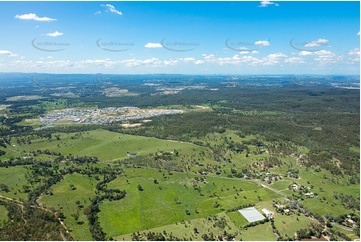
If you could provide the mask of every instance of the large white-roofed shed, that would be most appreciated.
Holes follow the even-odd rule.
[[[238,210],[246,219],[247,221],[251,223],[254,222],[264,220],[265,218],[258,210],[253,207],[248,207],[250,208],[246,208],[239,210]]]

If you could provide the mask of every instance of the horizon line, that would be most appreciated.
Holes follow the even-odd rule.
[[[338,73],[318,74],[312,74],[308,73],[300,74],[291,73],[283,74],[265,74],[267,73],[261,74],[224,74],[220,73],[204,74],[198,74],[166,73],[140,73],[136,74],[124,73],[58,73],[36,72],[1,72],[0,70],[0,75],[3,74],[37,74],[58,75],[135,75],[133,76],[140,75],[173,75],[194,76],[247,76],[306,76],[304,75],[314,76],[357,76],[361,77],[361,73],[357,74],[342,74]]]

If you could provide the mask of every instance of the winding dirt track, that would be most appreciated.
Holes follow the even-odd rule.
[[[47,208],[40,206],[30,205],[30,207],[40,209],[49,213],[50,213],[56,217],[58,221],[64,229],[67,234],[71,237],[68,229],[64,223],[59,217],[57,212],[53,212],[53,211]],[[8,197],[4,196],[0,194],[0,198],[10,201],[17,204],[21,207],[23,213],[24,209],[24,203],[21,201]],[[61,234],[61,238],[62,237],[64,241],[68,241],[67,240],[63,234]],[[24,222],[26,223],[27,222],[24,218]]]

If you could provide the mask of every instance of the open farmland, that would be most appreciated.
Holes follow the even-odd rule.
[[[137,153],[139,156],[160,151],[173,151],[178,149],[186,152],[195,148],[198,149],[203,149],[187,143],[174,142],[148,137],[137,136],[121,134],[103,130],[96,130],[83,133],[63,134],[54,134],[54,140],[42,139],[34,140],[29,144],[21,145],[17,144],[11,149],[15,152],[24,153],[34,150],[44,150],[46,149],[53,152],[59,152],[65,155],[70,154],[85,156],[96,156],[102,161],[122,160],[127,158],[129,153]]]
[[[254,183],[250,182],[228,179],[220,177],[211,177],[173,172],[160,172],[156,170],[142,169],[126,169],[125,176],[117,179],[110,183],[110,187],[115,188],[121,188],[127,190],[127,197],[119,201],[113,202],[107,202],[101,205],[100,222],[107,227],[106,233],[113,237],[123,234],[127,234],[138,231],[166,225],[185,220],[200,218],[215,214],[244,204],[255,203],[262,197],[262,200],[271,200],[278,197],[275,193],[260,187]],[[141,184],[142,189],[137,188]]]

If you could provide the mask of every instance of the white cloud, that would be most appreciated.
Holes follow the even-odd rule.
[[[348,55],[360,55],[360,50],[357,48],[353,49],[348,51]]]
[[[162,48],[163,46],[159,43],[148,43],[143,46],[146,48]]]
[[[185,58],[180,58],[177,60],[187,63],[192,63],[198,65],[205,63],[205,61],[203,60],[198,60],[192,57],[187,57]]]
[[[360,36],[360,31],[356,34],[359,36]]]
[[[94,65],[108,68],[110,67],[114,67],[117,63],[118,62],[112,61],[109,59],[96,59],[94,60],[84,60],[79,63],[84,64],[90,64]]]
[[[187,62],[194,62],[195,60],[195,58],[191,57],[187,57],[185,58],[181,58],[182,61]]]
[[[34,13],[28,13],[30,14],[16,15],[15,18],[22,20],[31,20],[43,22],[48,22],[55,21],[57,20],[52,18],[46,17],[40,17],[38,16]]]
[[[327,50],[325,50],[321,49],[323,50],[313,51],[303,51],[299,52],[299,55],[304,56],[315,56],[314,60],[318,62],[319,64],[323,65],[333,63],[335,63],[342,60],[344,58],[341,56],[339,56],[332,52]]]
[[[313,51],[309,51],[303,50],[304,51],[300,51],[300,53],[297,53],[302,56],[312,55],[315,53]]]
[[[269,55],[265,57],[260,60],[260,63],[264,65],[270,65],[279,64],[281,60],[287,58],[288,56],[280,52],[276,53],[270,54]]]
[[[166,66],[172,65],[170,66],[172,66],[178,63],[180,61],[176,60],[165,60],[163,61]]]
[[[352,62],[350,63],[360,62],[360,49],[356,48],[355,49],[349,50],[347,53],[349,57],[349,60]]]
[[[55,32],[44,34],[51,37],[56,37],[64,35],[65,34],[57,31],[55,31]]]
[[[315,47],[326,44],[330,41],[326,39],[318,39],[314,41],[312,41],[310,42],[305,44],[304,47]]]
[[[212,54],[208,55],[203,55],[204,61],[205,62],[221,65],[241,65],[243,64],[256,65],[261,63],[261,61],[257,58],[250,56],[243,56],[235,55],[231,57],[218,57],[218,58]]]
[[[17,55],[8,50],[0,50],[0,55],[5,55],[13,57],[13,56],[17,56]]]
[[[266,46],[270,46],[270,42],[265,40],[261,40],[254,42],[254,45],[258,46],[262,46],[262,47]]]
[[[282,53],[278,52],[278,53],[269,54],[267,57],[267,58],[276,59],[280,58],[284,58],[288,57],[288,56]]]
[[[304,60],[298,57],[291,57],[286,59],[285,60],[284,62],[286,63],[295,64],[303,64],[306,62],[302,61]]]
[[[213,54],[202,54],[203,58],[206,60],[214,59],[215,57],[215,55]]]
[[[314,53],[317,57],[314,59],[319,62],[320,65],[324,65],[329,64],[336,63],[339,61],[343,60],[343,57],[341,56],[339,56],[332,52],[325,50],[318,50],[320,51],[315,51]]]
[[[171,70],[171,68],[177,68],[181,69],[184,66],[193,66],[195,68],[210,68],[222,68],[219,66],[230,66],[230,68],[254,68],[275,67],[297,66],[306,65],[310,67],[320,67],[328,65],[341,64],[357,64],[360,60],[359,55],[361,51],[357,48],[344,52],[343,57],[328,50],[310,51],[306,52],[305,57],[301,56],[300,52],[298,57],[292,53],[288,54],[280,52],[259,56],[252,55],[254,51],[249,51],[248,55],[240,53],[228,56],[227,55],[219,57],[213,54],[204,54],[200,57],[196,56],[191,56],[179,58],[167,59],[150,58],[146,59],[139,59],[131,56],[126,59],[119,59],[115,60],[107,59],[87,59],[73,61],[67,60],[58,60],[54,59],[50,56],[35,60],[23,60],[19,58],[6,58],[0,61],[0,70],[17,70],[18,66],[22,66],[26,71],[32,71],[37,70],[46,71],[63,70],[72,71],[85,70],[100,71],[104,70],[117,72],[130,69],[136,72],[138,71],[161,70],[160,68],[164,68],[164,70]],[[12,52],[5,50],[0,50],[0,55],[15,56]]]
[[[303,51],[299,52],[299,55],[304,56],[308,56],[313,54],[313,52],[309,51]]]
[[[93,14],[98,15],[102,14],[101,13],[101,11],[97,11]]]
[[[268,56],[258,58],[250,55],[244,56],[246,55],[235,55],[231,57],[217,57],[212,54],[207,54],[209,55],[204,54],[203,57],[205,62],[220,65],[241,65],[260,66],[281,65],[285,63],[292,64],[305,64],[304,60],[298,57],[290,57],[284,53],[278,52],[279,53],[274,53],[267,55]]]
[[[251,51],[249,50],[242,50],[238,53],[242,55],[248,54],[252,54],[253,55],[258,54],[260,53],[256,50]]]
[[[146,64],[154,65],[158,65],[162,63],[158,58],[154,58],[154,57],[152,58],[143,60],[143,63]]]
[[[101,4],[101,6],[106,8],[107,9],[106,11],[119,15],[122,15],[122,12],[118,11],[113,5],[109,4]]]
[[[263,2],[262,0],[259,6],[260,7],[268,7],[270,5],[279,6],[279,4],[272,2],[268,0],[264,0]]]
[[[193,63],[197,65],[203,64],[206,62],[202,60],[197,60]]]
[[[311,51],[302,50],[304,51],[300,51],[300,53],[297,53],[302,56],[312,55],[315,53]]]
[[[331,56],[335,56],[335,54],[333,52],[325,50],[321,50],[313,52],[315,55],[322,56],[326,56],[324,55]]]
[[[126,66],[127,67],[136,67],[148,65],[149,66],[158,66],[162,64],[162,61],[157,58],[152,58],[148,59],[140,60],[133,58],[134,59],[129,59],[121,61],[122,64],[123,62]]]
[[[299,52],[299,55],[304,56],[314,56],[314,60],[318,62],[318,64],[323,65],[331,64],[333,63],[337,63],[343,60],[344,59],[342,55],[338,55],[330,51],[321,49],[323,50],[313,51],[303,51]]]

